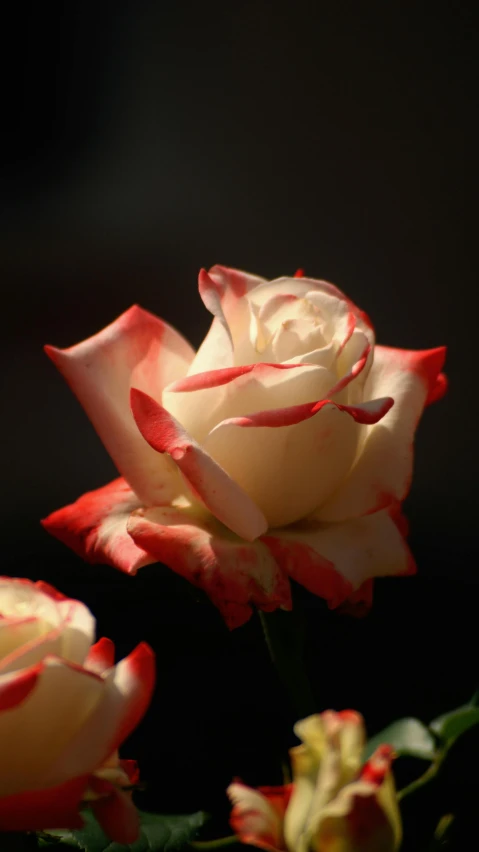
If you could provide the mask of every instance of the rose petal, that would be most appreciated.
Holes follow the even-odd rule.
[[[305,587],[329,600],[331,606],[336,606],[345,600],[369,578],[389,575],[410,574],[415,572],[414,561],[407,545],[397,527],[386,510],[371,515],[341,523],[309,525],[306,521],[293,527],[275,531],[261,538],[271,549],[279,565]],[[347,582],[334,582],[329,573],[332,568]]]
[[[200,444],[217,423],[231,417],[246,415],[261,410],[269,410],[284,406],[298,405],[317,398],[327,391],[334,380],[334,374],[322,367],[311,365],[257,363],[233,368],[216,370],[185,378],[165,389],[163,397],[164,406]]]
[[[0,578],[0,610],[4,617],[0,623],[0,672],[4,673],[18,668],[30,666],[42,660],[46,654],[56,654],[73,662],[82,663],[94,637],[95,627],[95,620],[85,605],[79,601],[68,599],[46,584],[15,578]],[[17,612],[26,613],[24,617],[16,617]]]
[[[268,611],[281,607],[291,609],[289,582],[269,553],[269,549],[260,542],[248,543],[234,536],[211,517],[201,517],[192,510],[165,508],[141,510],[131,515],[128,529],[135,542],[189,581],[205,591],[212,601],[220,610],[230,629],[239,626],[251,617],[252,605]]]
[[[4,765],[8,767],[8,773],[3,773],[0,778],[0,796],[10,795],[43,786],[54,786],[47,781],[48,768],[59,756],[75,732],[80,729],[99,701],[105,685],[98,676],[62,659],[49,656],[35,668],[36,682],[24,699],[9,712],[0,713],[0,744]],[[58,780],[63,782],[79,773],[72,773]],[[9,676],[1,675],[0,681]],[[18,760],[19,753],[23,758]]]
[[[135,574],[139,568],[153,561],[148,555],[134,544],[127,532],[126,527],[129,515],[142,504],[124,480],[120,478],[105,486],[85,494],[74,503],[56,511],[41,522],[45,529],[89,562],[109,564],[127,573]]]
[[[391,768],[391,747],[383,746],[364,767],[359,780],[344,786],[336,797],[324,807],[314,828],[312,843],[313,848],[335,848],[335,843],[343,852],[354,852],[359,848],[376,849],[382,852],[396,852],[400,847],[402,836],[401,821]],[[368,766],[371,762],[376,764],[375,771],[369,773]]]
[[[112,785],[110,794],[92,802],[91,807],[98,822],[107,836],[116,843],[127,845],[133,843],[137,840],[140,829],[139,814],[132,800],[131,794],[117,788]]]
[[[237,350],[243,337],[247,337],[247,333],[250,317],[249,306],[245,296],[249,290],[263,283],[264,279],[239,271],[216,265],[207,272],[201,269],[199,280],[199,293],[205,305],[215,318],[208,335],[190,366],[187,374],[194,374],[217,367],[227,367],[240,362],[236,360]],[[245,363],[255,360],[251,357],[246,359]]]
[[[85,668],[98,674],[102,675],[114,665],[115,659],[115,646],[111,639],[103,637],[91,647],[85,661]]]
[[[75,775],[94,772],[119,747],[139,723],[148,708],[153,691],[155,679],[155,655],[147,643],[140,643],[131,654],[119,663],[100,680],[102,688],[100,699],[82,725],[75,728],[75,735],[70,737],[55,761],[51,761],[48,773],[43,783],[53,785]]]
[[[412,473],[413,454],[412,449],[414,434],[428,395],[436,386],[437,378],[444,363],[445,349],[418,351],[406,351],[376,346],[374,360],[364,390],[364,398],[370,398],[387,391],[394,399],[394,408],[374,427],[365,431],[355,464],[347,479],[330,499],[317,511],[317,518],[326,521],[339,521],[377,511],[398,501],[402,501],[407,494]]]
[[[0,712],[7,710],[11,710],[21,704],[30,694],[35,687],[38,679],[42,671],[42,664],[39,663],[35,665],[17,672],[3,673],[0,676]]]
[[[353,404],[363,403],[364,385],[373,361],[373,349],[367,337],[360,330],[356,329],[338,356],[336,362],[337,373],[340,377],[335,386],[328,391],[328,398],[336,397],[347,388],[348,392],[344,401]],[[342,395],[340,401],[343,401]]]
[[[46,347],[47,353],[61,372],[82,405],[119,470],[144,502],[156,504],[167,501],[175,486],[171,481],[171,472],[166,462],[154,454],[139,435],[132,417],[129,404],[129,390],[133,384],[160,400],[163,388],[172,381],[185,374],[195,352],[181,335],[170,326],[138,306],[134,306],[112,323],[94,336],[66,350]]]
[[[280,409],[259,412],[246,416],[225,420],[213,429],[204,442],[204,448],[262,510],[270,527],[283,526],[295,521],[311,512],[326,499],[347,474],[354,459],[359,431],[358,423],[375,422],[383,416],[392,404],[391,400],[379,400],[353,408],[322,399],[318,402],[312,402]]]
[[[139,429],[146,441],[159,453],[168,453],[175,462],[196,498],[202,502],[217,518],[242,538],[253,540],[266,530],[267,524],[261,511],[240,487],[185,431],[175,418],[148,396],[134,388],[131,393],[131,402],[133,413]]]
[[[88,780],[87,775],[69,780],[53,788],[30,791],[0,797],[0,831],[29,831],[53,829],[59,827],[80,829],[83,825],[83,820],[79,813],[79,808]]]
[[[262,788],[256,790],[245,785],[240,782],[234,782],[227,788],[227,794],[233,805],[230,820],[231,827],[242,843],[249,844],[273,852],[280,852],[284,847],[282,827],[283,816],[288,803],[292,787]]]
[[[294,779],[292,796],[285,818],[284,831],[288,849],[302,848],[316,832],[316,826],[329,802],[333,800],[343,785],[353,780],[359,771],[364,743],[364,723],[362,717],[356,712],[349,710],[338,713],[330,709],[320,714],[315,714],[295,723],[294,732],[303,743],[290,751]]]

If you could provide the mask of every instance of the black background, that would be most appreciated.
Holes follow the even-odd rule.
[[[158,655],[158,687],[153,707],[123,754],[139,758],[148,787],[144,801],[152,808],[178,810],[216,807],[233,774],[257,784],[279,781],[273,753],[295,716],[269,667],[256,620],[229,636],[216,613],[167,569],[150,565],[134,580],[103,566],[88,566],[40,529],[39,518],[114,477],[114,468],[73,396],[41,351],[43,342],[65,347],[95,332],[134,302],[164,317],[198,345],[210,322],[195,290],[198,268],[220,262],[272,278],[304,266],[308,275],[333,280],[373,317],[380,342],[411,349],[448,344],[449,395],[425,414],[416,441],[415,478],[407,506],[418,577],[378,582],[373,613],[362,621],[326,612],[321,603],[303,595],[309,638],[308,662],[317,683],[318,708],[354,706],[365,714],[370,732],[405,713],[427,719],[466,700],[477,686],[477,428],[475,424],[477,339],[475,137],[477,32],[472,4],[235,2],[212,6],[201,3],[121,2],[14,4],[3,26],[1,207],[3,436],[2,573],[46,579],[88,603],[98,617],[99,631],[114,638],[122,655],[143,638],[153,643]]]

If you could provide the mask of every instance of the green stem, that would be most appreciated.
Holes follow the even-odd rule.
[[[419,790],[436,776],[440,761],[431,764],[425,772],[418,778],[397,793],[398,802],[407,796]]]
[[[398,801],[400,801],[407,796],[419,790],[436,777],[454,741],[452,741],[448,744],[444,745],[443,750],[437,753],[433,761],[425,772],[417,779],[408,785],[397,793]]]
[[[273,664],[291,699],[292,703],[299,718],[303,718],[315,712],[316,704],[303,661],[303,625],[298,617],[292,613],[279,610],[271,613],[258,612],[266,644]]]
[[[223,848],[240,842],[235,834],[229,836],[208,841],[191,841],[188,845],[202,852],[208,850],[214,850]]]

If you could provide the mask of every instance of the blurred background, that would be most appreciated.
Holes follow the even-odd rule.
[[[449,347],[450,392],[445,400],[426,412],[417,435],[415,477],[407,508],[419,576],[377,583],[374,611],[362,621],[326,612],[321,603],[304,596],[309,638],[308,662],[318,682],[318,707],[356,707],[365,714],[371,734],[401,714],[428,719],[467,700],[477,686],[477,428],[473,419],[477,305],[476,186],[477,28],[472,4],[248,2],[215,4],[152,2],[73,3],[11,4],[3,29],[1,200],[2,328],[3,430],[3,573],[45,579],[86,601],[98,616],[99,630],[115,639],[122,654],[146,638],[158,651],[158,690],[154,706],[123,754],[139,758],[147,784],[146,805],[172,811],[216,807],[233,774],[253,783],[278,782],[274,741],[295,717],[268,666],[256,620],[229,636],[216,613],[167,569],[150,565],[134,580],[102,566],[87,566],[40,528],[39,518],[116,476],[113,466],[72,394],[41,350],[45,342],[65,347],[97,331],[135,302],[166,319],[198,346],[210,322],[196,291],[198,268],[220,262],[272,278],[304,268],[309,276],[333,280],[373,317],[380,342],[407,348]]]

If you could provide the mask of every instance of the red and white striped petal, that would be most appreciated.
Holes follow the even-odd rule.
[[[133,389],[131,393],[132,411],[139,429],[146,441],[159,453],[166,453],[173,459],[195,497],[216,517],[238,535],[248,540],[253,540],[266,531],[267,523],[263,514],[253,501],[241,488],[186,432],[174,417],[150,397],[139,390]]]
[[[42,671],[42,665],[39,663],[28,668],[24,668],[18,672],[14,671],[0,674],[0,712],[12,710],[22,703],[30,694],[37,684],[38,679]]]
[[[139,568],[153,561],[150,556],[133,543],[126,528],[129,515],[142,504],[123,478],[119,478],[105,486],[85,494],[74,503],[56,511],[41,522],[46,530],[72,549],[80,556],[90,563],[108,564],[130,574],[135,574]]]
[[[203,589],[220,611],[230,629],[239,626],[250,618],[253,605],[268,612],[279,607],[291,609],[291,600],[289,582],[286,576],[278,566],[265,545],[259,541],[249,543],[234,536],[211,517],[200,515],[192,510],[168,508],[164,507],[141,510],[131,515],[128,530],[136,543],[193,584]]]
[[[31,666],[43,659],[46,654],[56,654],[72,662],[82,663],[94,637],[95,629],[95,621],[91,613],[83,603],[66,598],[51,587],[44,583],[33,583],[25,579],[8,578],[0,578],[0,612],[4,616],[0,621],[0,672],[4,673],[20,668]]]
[[[177,419],[191,436],[201,444],[216,424],[226,419],[260,411],[301,404],[325,395],[334,380],[334,374],[322,367],[314,365],[256,363],[194,375],[174,383],[165,389],[163,396],[164,407]]]
[[[155,455],[139,434],[130,411],[129,394],[131,386],[138,387],[160,401],[163,387],[186,373],[195,352],[179,333],[166,323],[135,305],[97,334],[68,349],[62,350],[47,346],[46,352],[58,368],[81,403],[120,472],[145,503],[158,504],[168,500],[175,486],[167,464]]]
[[[234,782],[227,788],[227,794],[233,806],[230,819],[230,823],[240,842],[273,852],[283,852],[286,848],[283,835],[283,819],[291,793],[291,785],[276,787],[253,789],[239,782]]]
[[[56,760],[51,760],[48,772],[43,779],[43,784],[52,786],[76,775],[93,772],[103,765],[108,758],[124,741],[139,723],[149,706],[155,683],[155,655],[147,643],[140,643],[133,652],[99,680],[101,687],[99,699],[84,719],[82,725],[77,725],[60,752],[56,756]]]
[[[360,404],[364,397],[364,386],[373,362],[374,353],[370,342],[362,331],[355,329],[349,340],[338,354],[335,364],[338,380],[336,384],[328,392],[328,397],[336,397],[347,389],[346,395],[342,394],[339,400],[352,404]]]
[[[2,758],[8,768],[8,773],[3,773],[0,778],[0,796],[23,792],[27,783],[30,790],[50,785],[45,777],[45,759],[54,764],[71,739],[94,710],[103,695],[104,683],[98,676],[82,668],[57,657],[48,656],[33,668],[36,681],[23,699],[8,712],[0,713],[0,739]],[[82,772],[71,773],[58,780],[60,784]],[[13,677],[11,675],[1,675],[0,680]]]
[[[88,782],[88,776],[77,777],[53,788],[42,789],[17,793],[12,795],[0,796],[0,831],[7,832],[44,830],[53,829],[60,827],[81,829],[83,825],[83,820],[79,812],[80,805]]]
[[[327,599],[331,606],[336,606],[349,599],[351,593],[360,588],[370,578],[391,575],[410,574],[415,572],[414,561],[403,537],[387,511],[383,511],[371,515],[341,523],[309,525],[305,521],[295,527],[272,531],[261,539],[271,550],[278,564],[295,579],[311,591]],[[337,572],[339,578],[335,581],[332,571]]]
[[[205,449],[211,456],[250,497],[266,516],[269,527],[284,526],[298,520],[311,512],[324,501],[346,476],[355,457],[360,423],[373,423],[382,418],[393,402],[387,398],[355,407],[344,406],[323,398],[319,401],[256,413],[223,421],[211,431],[204,442]]]
[[[412,449],[415,430],[430,393],[435,394],[445,357],[445,348],[421,351],[408,351],[376,346],[374,360],[364,390],[364,399],[373,398],[379,394],[387,392],[394,400],[394,406],[381,422],[364,431],[355,464],[347,478],[334,495],[319,509],[317,516],[320,520],[336,522],[377,511],[404,499],[407,493],[412,473],[413,453]]]

